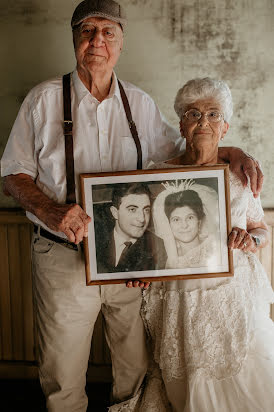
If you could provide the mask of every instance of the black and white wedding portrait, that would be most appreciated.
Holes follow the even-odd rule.
[[[173,169],[162,171],[123,172],[114,174],[82,175],[82,187],[84,207],[92,218],[88,239],[85,246],[86,260],[87,284],[93,284],[103,282],[123,282],[128,279],[167,280],[177,276],[187,278],[232,275],[232,264],[226,242],[229,219],[229,211],[225,186],[225,166],[218,166],[217,169],[199,168],[191,171],[187,168],[180,168],[179,172]]]

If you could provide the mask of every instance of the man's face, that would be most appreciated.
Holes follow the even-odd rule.
[[[78,69],[88,70],[90,73],[103,72],[107,73],[112,71],[118,60],[120,55],[123,43],[123,33],[119,24],[110,20],[101,18],[91,17],[84,20],[78,28],[74,32],[74,42],[77,65]]]
[[[121,199],[121,203],[118,209],[112,205],[111,212],[113,216],[116,221],[115,227],[117,232],[128,239],[135,238],[140,238],[144,233],[148,226],[150,218],[150,214],[151,204],[150,200],[147,194],[129,194]]]

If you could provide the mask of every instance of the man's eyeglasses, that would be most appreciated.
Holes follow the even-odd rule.
[[[204,113],[202,113],[195,109],[191,109],[184,113],[184,116],[191,122],[197,122],[204,116],[207,118],[208,122],[212,123],[216,123],[220,121],[224,118],[224,116],[221,112],[217,111],[211,111]]]
[[[121,35],[118,31],[116,26],[112,25],[110,26],[106,26],[101,28],[89,23],[81,23],[78,25],[74,26],[73,30],[79,30],[80,36],[82,38],[90,39],[94,38],[95,34],[98,32],[102,33],[103,36],[106,41],[110,42],[117,41],[117,39],[121,37]]]

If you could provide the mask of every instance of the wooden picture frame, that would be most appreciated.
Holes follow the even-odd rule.
[[[227,238],[231,230],[231,222],[229,184],[229,166],[221,164],[209,166],[186,166],[182,167],[133,171],[80,174],[82,203],[82,207],[91,218],[88,237],[84,239],[84,247],[87,285],[96,285],[116,283],[124,283],[130,279],[149,281],[219,277],[233,276],[233,261],[232,252],[227,246]]]

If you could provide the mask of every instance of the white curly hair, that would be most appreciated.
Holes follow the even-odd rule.
[[[175,99],[174,108],[176,112],[180,119],[181,119],[190,103],[191,104],[198,100],[210,98],[213,98],[221,105],[224,116],[224,119],[228,124],[233,114],[233,105],[231,92],[227,84],[223,81],[212,79],[208,77],[204,78],[198,78],[190,80],[178,91]]]

